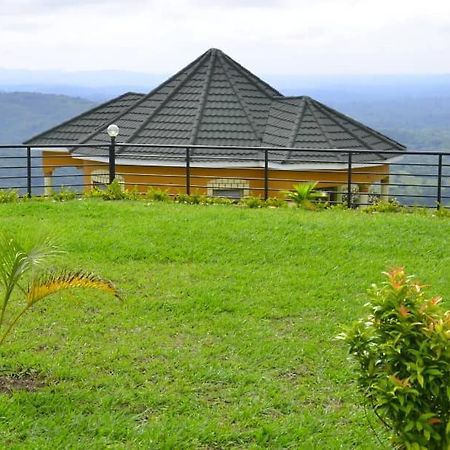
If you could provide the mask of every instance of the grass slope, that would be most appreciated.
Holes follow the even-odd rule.
[[[168,204],[93,201],[33,202],[0,206],[0,228],[26,235],[39,231],[58,236],[69,252],[65,261],[68,267],[92,269],[115,280],[127,297],[123,305],[100,294],[85,291],[47,301],[26,317],[0,352],[3,369],[12,372],[37,372],[49,385],[37,391],[0,395],[0,441],[10,448],[232,448],[371,449],[378,448],[359,401],[345,348],[333,339],[342,326],[361,316],[366,299],[362,294],[372,282],[381,280],[381,270],[400,264],[432,286],[431,292],[450,297],[448,236],[450,229],[449,219],[409,215],[368,215],[352,211],[308,212],[294,209],[254,210],[216,206],[208,207]]]

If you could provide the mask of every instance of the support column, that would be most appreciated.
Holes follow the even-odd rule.
[[[53,174],[53,170],[47,170],[45,171],[44,172],[44,196],[51,196],[52,192],[53,179],[52,178]]]
[[[83,168],[83,176],[82,178],[83,182],[83,186],[82,190],[83,192],[90,191],[92,188],[92,179],[90,171],[89,171],[85,168]]]
[[[343,193],[346,192],[347,187],[345,186],[347,185],[341,185],[336,187],[336,198],[335,196],[336,202],[337,204],[342,203],[343,203]]]
[[[380,185],[380,199],[383,201],[389,201],[389,177],[386,178],[381,180]]]
[[[366,184],[360,184],[359,186],[358,184],[359,190],[359,207],[364,208],[368,206],[369,202],[369,189],[370,185]]]

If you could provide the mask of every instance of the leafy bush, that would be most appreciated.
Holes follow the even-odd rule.
[[[13,203],[18,201],[20,197],[19,196],[18,192],[15,190],[7,189],[9,190],[4,190],[0,189],[0,203]]]
[[[450,449],[450,311],[443,311],[439,304],[441,297],[426,297],[422,286],[412,277],[407,276],[402,268],[387,273],[388,280],[379,287],[374,285],[370,291],[369,316],[359,321],[340,336],[348,343],[350,352],[358,364],[359,385],[367,401],[381,421],[390,430],[394,447],[401,449]]]
[[[52,192],[51,197],[53,200],[58,201],[66,201],[75,199],[77,197],[77,193],[76,192],[62,186],[60,190]]]
[[[114,181],[106,186],[106,189],[100,190],[101,192],[101,197],[105,200],[123,200],[128,198],[126,191],[123,190],[121,184],[116,180],[114,180]]]
[[[450,217],[450,208],[447,208],[443,206],[440,207],[440,208],[435,211],[435,215],[439,217]]]
[[[207,198],[197,193],[191,195],[183,193],[180,193],[176,195],[174,200],[178,203],[191,204],[207,204]]]
[[[205,204],[222,205],[233,205],[237,203],[237,200],[231,198],[223,197],[206,197],[205,202],[207,203]]]
[[[147,199],[153,201],[165,202],[170,201],[171,198],[169,194],[166,190],[163,190],[155,188],[150,188],[147,190],[146,197]]]
[[[392,199],[386,200],[379,199],[372,204],[364,208],[364,212],[368,213],[379,212],[401,212],[404,208],[396,199]]]
[[[269,198],[265,201],[265,205],[270,208],[275,208],[286,207],[288,206],[286,201],[285,200],[281,198],[277,198],[273,197],[274,198]]]
[[[245,206],[249,208],[261,208],[265,206],[265,201],[258,197],[254,197],[250,196],[249,197],[245,197],[240,200],[238,204]]]

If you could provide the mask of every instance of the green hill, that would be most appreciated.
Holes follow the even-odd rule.
[[[44,94],[23,92],[3,93],[0,92],[0,144],[20,144],[26,139],[57,124],[93,107],[95,103],[89,100],[61,95]]]

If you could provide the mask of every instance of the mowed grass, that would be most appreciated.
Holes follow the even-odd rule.
[[[68,252],[62,263],[69,268],[88,268],[110,278],[124,291],[124,303],[94,291],[75,291],[46,300],[24,319],[0,351],[2,370],[11,373],[36,373],[47,385],[35,392],[18,391],[11,394],[0,394],[0,443],[6,448],[137,449],[231,448],[360,449],[380,448],[361,405],[345,346],[334,339],[343,325],[349,324],[364,312],[365,292],[371,283],[382,281],[381,271],[400,264],[431,286],[431,293],[450,298],[450,219],[412,214],[368,214],[352,211],[309,212],[295,209],[271,209],[255,210],[222,206],[197,206],[135,202],[108,202],[91,200],[62,203],[40,202],[0,205],[0,229],[24,236],[47,233],[58,238]]]

